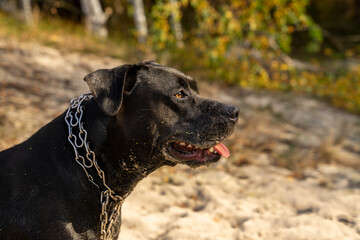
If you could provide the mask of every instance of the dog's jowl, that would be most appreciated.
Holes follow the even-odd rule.
[[[148,61],[137,64],[125,65],[110,69],[101,69],[89,74],[84,79],[92,92],[73,99],[65,112],[45,126],[24,142],[0,153],[0,239],[52,239],[118,239],[121,222],[121,205],[139,181],[158,168],[164,165],[186,164],[192,168],[216,162],[222,156],[229,156],[228,148],[221,142],[231,134],[238,119],[238,111],[236,107],[200,97],[195,80],[177,70]]]

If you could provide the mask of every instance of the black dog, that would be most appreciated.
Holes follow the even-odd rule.
[[[120,215],[122,202],[140,180],[156,169],[164,165],[173,166],[180,162],[193,168],[218,161],[220,157],[229,155],[226,147],[221,142],[231,134],[238,117],[238,108],[200,97],[196,82],[190,77],[176,70],[149,61],[131,65],[125,65],[111,69],[100,69],[84,77],[92,93],[73,100],[67,111],[42,128],[26,141],[0,153],[0,239],[117,239],[121,226]]]

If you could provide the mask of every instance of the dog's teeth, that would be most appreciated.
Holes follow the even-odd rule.
[[[179,145],[184,146],[186,146],[186,143],[182,142],[180,142]]]
[[[210,152],[214,152],[214,148],[212,147],[210,148],[209,149]]]
[[[187,148],[192,148],[194,147],[190,144],[188,144]]]

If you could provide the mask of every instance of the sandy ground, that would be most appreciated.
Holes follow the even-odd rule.
[[[139,240],[179,240],[282,239],[349,239],[353,240],[360,239],[360,131],[360,117],[333,108],[324,103],[308,97],[281,93],[251,91],[233,87],[231,88],[201,82],[200,87],[202,95],[237,105],[241,110],[241,119],[234,134],[227,143],[232,153],[231,157],[207,168],[192,169],[182,166],[160,169],[141,182],[123,205],[123,224],[120,239]],[[88,91],[87,87],[81,79],[89,72],[100,68],[116,66],[126,62],[118,60],[85,54],[63,52],[53,48],[7,40],[0,40],[0,149],[4,149],[27,138],[36,130],[66,109],[70,99]]]
[[[307,178],[303,181],[298,181],[292,178],[289,171],[269,166],[247,166],[232,172],[221,171],[221,163],[216,167],[202,170],[195,173],[184,169],[177,171],[173,174],[154,174],[140,184],[124,205],[123,216],[123,226],[120,239],[213,239],[219,240],[227,239],[360,239],[358,226],[360,209],[360,199],[359,190],[350,189],[345,186],[355,182],[359,183],[359,174],[351,170],[327,165],[320,166],[319,170],[306,172]],[[324,181],[329,182],[331,187],[321,186]],[[348,176],[339,178],[339,175]]]

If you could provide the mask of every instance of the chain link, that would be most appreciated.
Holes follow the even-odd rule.
[[[83,102],[91,99],[92,97],[91,93],[86,93],[77,98],[71,99],[70,105],[66,113],[65,120],[68,126],[68,140],[74,149],[75,157],[75,161],[81,166],[90,182],[100,189],[99,185],[95,183],[92,175],[90,175],[87,169],[94,167],[96,170],[100,179],[102,180],[102,184],[105,188],[105,190],[101,191],[100,200],[101,207],[100,222],[100,240],[110,240],[112,236],[112,225],[117,220],[120,215],[121,204],[123,203],[125,197],[116,194],[107,184],[105,178],[105,173],[98,165],[95,154],[90,148],[87,139],[87,131],[84,129],[83,122],[81,122],[84,110]],[[109,217],[110,204],[109,199],[111,199],[115,202]],[[82,148],[86,151],[85,157],[81,155],[78,150]],[[73,130],[77,130],[78,134],[76,135]]]

